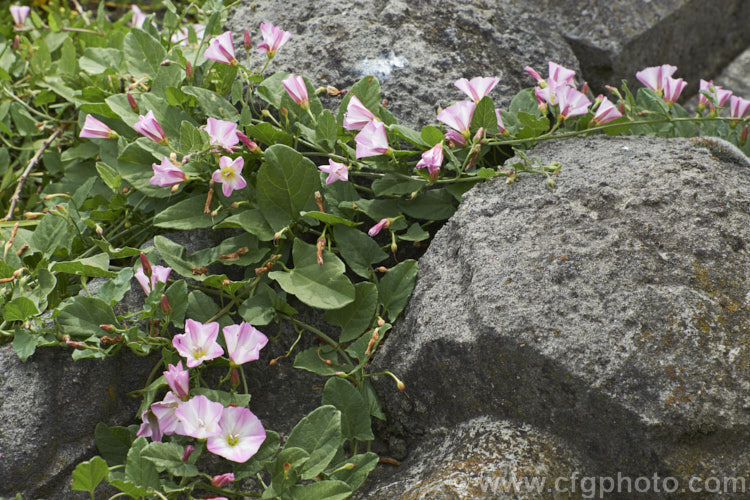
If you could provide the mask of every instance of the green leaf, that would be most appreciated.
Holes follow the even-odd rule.
[[[426,192],[420,192],[415,199],[407,200],[399,200],[399,206],[404,213],[411,217],[419,219],[434,221],[447,219],[452,216],[456,209],[456,202],[454,197],[447,191],[443,189],[434,189]]]
[[[163,61],[165,60],[167,55],[165,50],[157,39],[140,29],[136,28],[132,28],[130,32],[125,36],[123,49],[127,66],[130,73],[137,78],[150,77],[155,77]]]
[[[527,88],[515,95],[510,104],[509,109],[510,114],[514,115],[523,112],[536,116],[542,115],[538,108],[538,103],[533,88]]]
[[[222,228],[239,228],[243,229],[249,233],[254,235],[261,241],[271,241],[274,236],[274,232],[264,217],[259,209],[250,209],[229,217],[225,219],[220,223],[214,226],[215,229]]]
[[[423,229],[418,223],[415,223],[410,226],[405,234],[398,235],[398,240],[411,241],[423,241],[429,238],[429,233]]]
[[[14,299],[5,305],[3,316],[5,321],[24,321],[30,317],[38,315],[39,313],[35,303],[33,301],[26,297],[21,296]]]
[[[269,324],[276,317],[276,311],[272,304],[269,296],[264,293],[257,292],[254,296],[244,301],[238,308],[238,312],[242,319],[252,325],[257,326],[261,326]]]
[[[490,97],[484,96],[477,104],[472,119],[470,128],[474,132],[480,128],[484,128],[486,133],[491,134],[497,132],[497,120],[494,103]]]
[[[180,129],[180,144],[181,152],[185,154],[194,151],[202,150],[208,143],[208,137],[188,121],[184,120],[181,124]]]
[[[111,48],[86,48],[83,52],[82,56],[78,61],[80,69],[92,75],[104,74],[107,70],[119,71],[123,58],[123,54],[122,50]]]
[[[283,98],[287,93],[282,83],[283,80],[289,76],[289,74],[283,71],[278,71],[264,80],[257,88],[257,92],[258,96],[272,106],[278,110],[281,106],[281,102]]]
[[[59,246],[66,248],[70,248],[70,242],[67,237],[68,225],[63,218],[49,214],[44,216],[34,232],[30,242],[32,249],[42,253],[44,258],[49,258]]]
[[[108,280],[99,290],[96,295],[97,297],[113,306],[122,300],[127,292],[132,288],[131,284],[131,280],[133,276],[133,270],[130,268],[122,268],[117,274],[114,279]]]
[[[99,422],[95,428],[95,443],[98,451],[111,467],[112,466],[124,464],[129,450],[134,437],[135,431],[131,432],[128,428],[116,426],[117,427],[108,427],[103,423]]]
[[[169,207],[155,216],[153,220],[156,227],[184,230],[203,228],[209,227],[223,219],[226,215],[225,211],[220,212],[216,218],[212,218],[210,214],[203,214],[206,198],[206,194],[201,193],[193,196],[176,204]]]
[[[402,195],[409,194],[419,190],[426,185],[426,181],[414,179],[406,179],[402,176],[394,174],[387,174],[371,183],[375,196]]]
[[[332,377],[326,382],[321,405],[334,405],[341,413],[341,430],[344,436],[352,442],[356,439],[366,441],[375,439],[371,427],[371,420],[368,406],[361,394],[349,381],[336,377]]]
[[[313,203],[314,192],[321,189],[318,171],[313,162],[293,149],[283,145],[276,145],[268,148],[265,153],[265,161],[258,172],[256,186],[258,197],[258,205],[264,216],[272,228],[277,231],[300,218],[300,214],[308,205]]]
[[[188,308],[187,315],[194,320],[204,323],[205,322],[219,312],[219,308],[209,296],[198,290],[193,290],[188,297]]]
[[[400,263],[389,270],[383,277],[378,285],[378,289],[380,300],[383,305],[384,310],[388,312],[389,320],[394,321],[406,305],[415,285],[418,268],[417,261],[410,259]]]
[[[81,296],[80,295],[75,297],[72,303],[64,308],[57,316],[57,321],[60,325],[63,332],[73,337],[82,337],[86,338],[93,335],[98,336],[103,335],[104,332],[98,326],[102,324],[113,324],[117,323],[115,316],[110,305],[100,299]]]
[[[133,482],[118,478],[116,479],[110,479],[109,484],[117,488],[121,491],[125,493],[129,496],[134,499],[139,500],[149,493],[147,488],[135,485]]]
[[[288,272],[276,271],[271,272],[268,276],[279,283],[283,290],[294,295],[307,305],[321,309],[338,309],[352,302],[355,296],[355,289],[345,274],[345,264],[332,253],[326,250],[322,253],[323,265],[318,265],[315,245],[308,244],[299,239],[295,239],[292,253],[295,267]]]
[[[220,95],[213,91],[199,87],[187,86],[183,86],[180,90],[186,94],[193,96],[198,100],[199,105],[206,116],[227,121],[237,122],[239,118],[239,114],[234,106]]]
[[[188,300],[187,285],[185,281],[181,280],[173,284],[167,289],[166,294],[172,310],[172,312],[169,317],[171,322],[178,328],[183,328],[185,315],[188,305]]]
[[[291,497],[297,500],[342,500],[350,497],[353,490],[347,483],[336,480],[326,480],[302,485],[298,484],[294,485],[290,490]]]
[[[324,110],[318,118],[318,122],[315,131],[316,142],[323,144],[329,151],[333,151],[338,137],[338,126],[336,119],[330,111]]]
[[[154,464],[142,456],[142,451],[147,447],[147,440],[143,437],[138,437],[132,444],[128,452],[126,461],[125,474],[126,479],[130,481],[137,486],[159,490],[160,486],[159,477]]]
[[[376,284],[369,282],[360,282],[355,285],[355,300],[350,304],[340,309],[327,311],[322,319],[343,328],[339,338],[339,342],[348,342],[357,338],[363,334],[369,328],[376,311],[378,303],[378,294]]]
[[[187,463],[182,460],[182,454],[185,452],[183,447],[175,443],[152,442],[145,447],[141,452],[141,456],[155,465],[156,469],[160,472],[166,471],[170,474],[181,477],[193,477],[199,474],[197,467],[193,464]]]
[[[77,58],[75,48],[72,40],[67,36],[62,45],[58,68],[61,74],[68,76],[71,76],[75,74],[77,70]]]
[[[95,489],[107,475],[109,471],[106,461],[99,456],[95,456],[89,461],[83,462],[78,465],[73,472],[72,479],[71,489],[77,491],[88,491],[93,495]]]
[[[280,436],[275,432],[266,430],[266,437],[263,443],[257,452],[248,461],[234,465],[235,473],[235,481],[254,476],[270,463],[276,455],[279,448],[280,440]]]
[[[353,490],[357,490],[364,482],[369,474],[376,466],[379,458],[375,453],[367,452],[367,453],[355,455],[333,466],[332,469],[340,469],[348,464],[353,464],[355,468],[339,470],[330,475],[330,478],[346,482]]]
[[[120,189],[122,178],[113,168],[106,164],[102,162],[97,162],[96,167],[97,171],[102,179],[105,183],[114,193],[118,193]]]
[[[117,274],[108,270],[109,264],[109,257],[105,252],[94,256],[76,260],[63,262],[57,262],[52,265],[50,270],[54,272],[62,272],[90,277],[115,277]]]
[[[32,355],[33,355],[37,346],[42,339],[41,335],[30,333],[25,329],[18,327],[14,332],[13,347],[19,358],[24,362]]]
[[[40,38],[35,41],[33,54],[31,58],[30,65],[32,72],[39,74],[43,74],[50,69],[51,63],[51,59],[50,50],[45,40]]]
[[[428,143],[423,140],[421,134],[410,128],[402,125],[393,125],[389,127],[389,131],[393,132],[398,136],[412,144],[418,147],[424,148],[428,147]]]
[[[517,116],[519,122],[522,126],[517,135],[520,138],[530,138],[537,137],[547,132],[549,128],[549,121],[546,116],[538,116],[520,111]]]
[[[291,432],[284,446],[285,450],[289,448],[299,448],[307,452],[311,457],[302,465],[301,472],[302,479],[311,479],[324,471],[343,443],[343,437],[341,433],[341,413],[334,406],[321,406],[302,419]]]
[[[263,144],[270,146],[280,144],[290,146],[294,140],[292,138],[288,133],[276,128],[268,122],[262,122],[258,124],[246,127],[246,132],[249,137]]]
[[[154,239],[154,245],[162,258],[168,266],[181,275],[199,281],[203,281],[209,276],[200,274],[194,274],[193,271],[194,266],[199,268],[203,266],[193,258],[187,256],[185,247],[161,235],[157,235]]]
[[[351,227],[355,227],[360,224],[336,215],[315,211],[301,211],[300,215],[318,220],[330,225],[342,224]]]
[[[328,348],[313,347],[305,350],[297,354],[293,363],[294,368],[301,369],[324,376],[331,376],[339,371],[350,370],[353,368],[349,363],[339,364],[336,351],[332,351]],[[331,361],[331,365],[327,364],[324,360]]]
[[[429,146],[427,147],[432,147],[444,140],[444,136],[440,129],[434,126],[429,125],[422,128],[421,135],[421,139]]]
[[[662,97],[652,90],[647,88],[640,88],[637,93],[637,97],[636,101],[638,106],[647,110],[653,111],[662,115],[662,117],[669,115],[669,107]]]
[[[364,278],[369,279],[371,271],[371,265],[381,262],[388,258],[388,254],[383,251],[373,238],[359,230],[340,225],[333,227],[333,232],[337,247],[342,257],[355,273]]]
[[[22,136],[33,136],[39,134],[39,131],[36,126],[36,121],[22,105],[17,102],[13,102],[10,107],[11,117],[18,133]]]

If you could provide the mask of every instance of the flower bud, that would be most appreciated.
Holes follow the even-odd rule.
[[[237,368],[233,368],[230,374],[230,383],[232,387],[236,389],[240,384],[240,376],[239,372]]]
[[[377,323],[379,327],[383,327],[385,325],[385,321],[382,317],[378,316]]]
[[[16,251],[16,255],[19,257],[27,250],[31,247],[27,244],[24,244],[23,246]]]
[[[103,236],[103,231],[102,227],[98,224],[95,224],[95,229],[96,233],[100,236]]]
[[[109,324],[100,324],[99,327],[106,332],[110,334],[113,334],[117,332],[116,328],[113,325]]]
[[[546,182],[549,188],[555,188],[555,183],[552,177],[547,177]]]
[[[249,32],[246,28],[243,33],[243,45],[245,50],[248,51],[252,48],[252,44],[251,37]]]
[[[171,60],[165,60],[160,63],[160,66],[170,66],[172,62]]]
[[[393,255],[394,253],[394,256],[397,251],[398,247],[396,243],[397,242],[392,242],[390,248]]]
[[[316,243],[316,248],[317,262],[319,266],[323,265],[322,251],[323,252],[326,246],[326,241],[325,237],[319,237]]]
[[[320,192],[321,191],[315,191],[314,195],[316,203],[321,213],[325,213],[323,202],[323,197]]]
[[[130,92],[126,93],[128,103],[132,110],[137,113],[139,112],[139,108],[134,98]]]
[[[152,268],[148,258],[145,253],[141,252],[140,255],[140,259],[142,266],[144,274],[149,278],[151,278],[152,274]]]
[[[189,80],[193,78],[194,71],[193,73],[193,67],[190,61],[186,61],[185,72],[186,72],[186,76]]]
[[[618,110],[622,116],[623,115],[624,115],[626,110],[624,101],[621,100],[618,104]]]
[[[211,482],[212,486],[219,488],[223,488],[226,485],[234,481],[235,478],[233,473],[226,473],[212,477]]]
[[[168,299],[166,295],[162,294],[161,296],[160,303],[162,312],[166,315],[170,314],[172,313],[172,309],[169,303]]]
[[[585,95],[587,95],[589,91],[589,86],[587,82],[584,82],[583,86],[581,88],[580,92]]]
[[[170,191],[172,194],[176,193],[179,189],[180,185],[178,184],[176,184],[171,187]]]
[[[739,139],[739,143],[740,147],[744,147],[747,141],[748,137],[748,125],[745,125],[740,135]]]
[[[12,51],[16,51],[18,48],[19,47],[20,39],[19,35],[16,35],[13,40],[12,47]]]
[[[187,462],[190,456],[194,450],[194,446],[192,445],[187,445],[181,457],[182,462]]]

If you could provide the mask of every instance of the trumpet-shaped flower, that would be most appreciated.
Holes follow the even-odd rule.
[[[661,93],[666,83],[667,78],[671,77],[678,67],[665,64],[660,66],[650,67],[644,69],[636,73],[636,78],[648,88],[658,93]]]
[[[737,96],[731,96],[730,101],[730,116],[737,119],[742,118],[747,114],[750,109],[750,100],[745,99]]]
[[[622,115],[617,108],[607,97],[603,97],[597,110],[594,116],[590,122],[591,126],[595,126],[602,125],[622,117]]]
[[[444,135],[445,138],[451,146],[449,147],[462,147],[466,146],[467,142],[467,138],[460,133],[450,128]]]
[[[317,167],[321,171],[329,174],[326,180],[326,185],[330,184],[337,181],[348,181],[348,166],[342,163],[336,162],[329,159],[329,166],[322,165]]]
[[[221,63],[231,65],[236,65],[238,62],[236,58],[232,39],[232,33],[227,31],[213,39],[210,43],[208,49],[204,52],[204,56],[208,59]]]
[[[385,126],[382,122],[374,120],[363,127],[361,131],[355,136],[356,148],[356,157],[359,158],[388,154],[391,150],[388,144]]]
[[[257,51],[261,52],[265,51],[269,59],[273,58],[277,50],[287,42],[291,35],[290,33],[280,29],[269,23],[261,23],[261,31],[264,41],[258,44]]]
[[[175,413],[177,409],[182,402],[182,400],[169,390],[161,402],[156,402],[151,405],[151,410],[158,420],[160,432],[164,435],[183,434],[182,429],[182,425]]]
[[[266,437],[266,432],[260,420],[247,408],[230,406],[223,409],[219,423],[219,431],[216,435],[207,437],[207,449],[211,452],[234,462],[243,463],[250,459],[259,449]]]
[[[484,97],[488,95],[491,90],[496,86],[500,79],[496,77],[476,77],[468,81],[466,78],[461,78],[454,83],[457,88],[469,96],[475,103],[479,101]]]
[[[437,119],[446,125],[461,133],[464,137],[468,138],[470,134],[470,125],[476,105],[473,101],[460,101],[446,108],[437,115]]]
[[[663,97],[664,99],[670,106],[676,102],[684,88],[688,85],[682,78],[676,79],[669,77],[664,80]]]
[[[224,408],[221,403],[211,401],[206,396],[200,395],[192,398],[186,402],[182,402],[175,411],[175,415],[180,421],[182,426],[182,430],[181,434],[193,437],[197,439],[204,439],[219,435],[221,431],[219,424]]]
[[[152,185],[164,187],[167,186],[171,186],[179,184],[186,180],[187,176],[180,168],[172,163],[170,159],[165,156],[162,160],[161,164],[152,164],[154,175],[149,182]]]
[[[168,365],[168,370],[163,372],[164,377],[173,393],[183,400],[187,399],[189,392],[189,371],[183,368],[181,361],[179,361],[177,365]]]
[[[84,138],[110,138],[117,137],[117,133],[112,130],[105,124],[92,116],[93,115],[88,114],[85,119],[84,125],[79,134],[79,137]]]
[[[524,71],[525,71],[537,81],[537,85],[541,87],[542,87],[546,86],[546,82],[535,69],[529,66],[525,66]]]
[[[308,109],[309,105],[308,92],[303,77],[293,75],[293,74],[282,81],[282,84],[293,101],[304,109]]]
[[[221,183],[224,196],[229,197],[234,190],[243,189],[247,184],[241,174],[244,164],[244,160],[241,156],[233,160],[227,156],[222,156],[219,161],[220,168],[213,172],[212,180],[217,183]]]
[[[147,115],[139,115],[139,121],[132,126],[138,133],[158,143],[166,143],[167,139],[162,128],[156,119],[152,111],[148,111]]]
[[[375,115],[354,95],[352,95],[348,104],[346,113],[344,114],[343,127],[349,130],[361,130],[370,122],[377,119]]]
[[[158,265],[152,266],[152,273],[150,278],[147,276],[142,268],[137,269],[134,275],[146,295],[150,295],[151,291],[155,288],[157,282],[161,282],[166,283],[171,272],[172,268]]]
[[[442,141],[433,147],[421,154],[421,159],[414,168],[427,168],[431,177],[436,176],[443,162],[444,157],[443,148],[443,143]]]
[[[268,339],[264,334],[248,323],[243,321],[240,325],[231,325],[223,328],[223,333],[229,357],[232,364],[238,366],[250,361],[256,361],[259,357],[259,351],[267,344]]]
[[[574,86],[575,71],[566,68],[549,60],[548,70],[549,68],[548,80],[551,80],[556,85],[569,85]]]
[[[206,130],[209,135],[211,140],[211,144],[220,146],[229,151],[233,151],[235,146],[240,140],[237,134],[238,131],[236,123],[217,119],[209,117],[207,120]]]
[[[191,319],[187,319],[186,322],[185,334],[179,334],[174,336],[173,341],[173,345],[181,356],[185,357],[187,361],[187,366],[191,368],[200,365],[204,360],[207,361],[215,358],[221,356],[224,352],[220,345],[216,342],[220,327],[218,322],[212,322],[205,325]]]
[[[565,86],[560,86],[556,91],[559,107],[559,119],[563,120],[570,117],[586,114],[588,111],[588,107],[591,103],[589,99],[582,93],[571,87]]]
[[[723,89],[722,86],[714,85],[712,80],[708,81],[701,79],[700,82],[700,91],[705,91],[712,95],[715,101],[718,105],[718,107],[723,107],[732,94],[732,91]],[[699,110],[703,110],[707,105],[713,112],[715,109],[715,104],[701,92],[698,96],[699,101],[698,108]]]
[[[135,436],[150,437],[154,441],[162,441],[162,434],[158,419],[151,409],[145,409],[141,415],[142,423]]]
[[[187,27],[184,27],[179,30],[173,34],[170,40],[173,44],[177,44],[181,46],[187,46],[189,43],[189,32]],[[205,26],[200,24],[193,24],[193,29],[195,33],[198,40],[200,40],[204,37],[205,31]]]
[[[372,237],[376,236],[382,229],[390,226],[391,220],[388,218],[383,218],[374,226],[368,231],[368,235]]]
[[[30,6],[20,6],[14,5],[10,7],[10,11],[15,27],[22,27],[25,23],[27,19],[30,14]]]

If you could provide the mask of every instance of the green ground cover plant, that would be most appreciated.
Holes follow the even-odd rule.
[[[509,184],[530,173],[553,189],[562,164],[542,164],[525,152],[539,142],[599,133],[679,137],[712,136],[723,138],[747,154],[749,101],[703,81],[696,113],[676,103],[686,84],[669,65],[643,69],[636,77],[646,86],[633,93],[626,82],[598,97],[575,81],[575,73],[551,62],[547,79],[527,67],[537,86],[518,92],[507,109],[496,108],[490,94],[498,78],[461,79],[454,85],[468,97],[438,112],[436,124],[416,130],[400,124],[384,106],[377,78],[367,76],[348,89],[317,88],[304,76],[272,71],[274,55],[295,38],[267,22],[244,31],[242,63],[237,57],[232,33],[223,31],[229,7],[213,0],[178,7],[167,0],[157,16],[136,8],[115,20],[103,2],[89,12],[55,1],[33,9],[15,6],[3,14],[0,32],[0,232],[0,343],[10,343],[23,361],[40,348],[69,348],[74,359],[111,357],[123,348],[158,360],[143,392],[136,426],[96,428],[97,456],[76,467],[72,489],[91,493],[105,480],[123,498],[243,498],[344,499],[358,489],[380,460],[372,450],[372,419],[384,419],[370,377],[392,376],[394,389],[406,389],[395,373],[368,371],[368,365],[404,308],[415,285],[418,254],[472,186],[497,176]],[[274,342],[283,323],[299,335],[285,350],[296,368],[327,377],[320,407],[302,419],[284,441],[253,414],[243,364],[256,362],[268,341]],[[229,229],[234,234],[215,247],[191,253],[163,232]],[[291,298],[319,312],[330,326],[326,333],[300,320]],[[135,285],[146,293],[142,308],[124,313],[115,307]],[[297,347],[302,336],[313,336],[319,344],[305,349]],[[339,101],[332,110],[322,105],[322,93]],[[228,272],[216,275],[207,269],[218,263]],[[206,375],[208,369],[222,372],[217,381]]]

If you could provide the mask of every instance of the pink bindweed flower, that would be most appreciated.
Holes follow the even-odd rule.
[[[496,86],[500,79],[496,77],[476,77],[468,81],[466,78],[461,78],[453,83],[457,88],[466,94],[476,103],[480,101],[483,97],[487,96],[492,89]]]
[[[93,115],[88,114],[85,119],[84,125],[79,134],[79,137],[84,138],[112,138],[117,137],[117,133],[112,130],[105,124],[92,116]]]
[[[204,439],[219,435],[221,431],[219,424],[224,408],[221,403],[211,401],[206,396],[200,395],[192,398],[188,401],[180,404],[175,412],[175,416],[179,419],[182,425],[182,434],[193,437],[197,439]]]
[[[536,70],[529,66],[527,66],[523,69],[529,74],[537,81],[537,85],[542,88],[546,87],[547,83],[540,75]]]
[[[229,151],[234,151],[234,146],[241,140],[237,134],[237,127],[236,123],[228,121],[220,120],[209,117],[207,120],[206,130],[209,135],[211,140],[211,144],[220,146]]]
[[[207,361],[221,356],[224,352],[220,345],[216,341],[220,327],[218,322],[212,322],[205,325],[191,319],[186,320],[185,334],[179,334],[174,336],[172,343],[180,355],[186,358],[188,367],[192,368],[199,365],[204,361]]]
[[[223,333],[229,357],[232,365],[238,366],[248,362],[257,360],[259,357],[259,351],[267,344],[268,339],[264,334],[248,323],[244,321],[238,325],[231,325],[223,328]]]
[[[310,105],[308,97],[308,92],[303,77],[293,75],[293,74],[282,81],[282,84],[294,102],[304,109],[308,109]]]
[[[211,485],[218,488],[222,488],[226,485],[235,481],[235,477],[233,473],[226,473],[219,475],[213,476],[211,480]]]
[[[208,59],[221,63],[230,65],[234,65],[238,64],[235,54],[232,38],[232,33],[227,31],[213,39],[210,43],[209,48],[204,52],[204,56]]]
[[[189,32],[187,27],[184,27],[179,30],[173,34],[170,40],[173,44],[177,44],[181,46],[185,46],[189,45]],[[200,24],[193,24],[193,29],[196,35],[196,37],[199,41],[204,38],[205,30],[205,26]]]
[[[169,390],[161,402],[156,402],[151,405],[151,410],[158,420],[160,430],[163,435],[182,434],[182,425],[175,413],[177,409],[182,402],[182,400]]]
[[[503,120],[502,119],[501,110],[498,108],[496,108],[495,111],[497,121],[497,125],[499,132],[499,134],[503,135],[507,133],[507,129],[504,126]]]
[[[566,86],[562,86],[557,89],[557,95],[559,107],[559,121],[575,116],[586,114],[588,111],[588,107],[591,103],[589,99],[582,93],[571,87]]]
[[[672,76],[678,67],[665,64],[660,66],[650,67],[644,69],[636,73],[636,78],[648,88],[660,94],[661,94],[666,82],[666,79]]]
[[[595,114],[590,123],[591,126],[597,126],[602,125],[622,117],[622,115],[617,108],[607,97],[603,97]]]
[[[166,283],[172,270],[171,268],[158,265],[152,266],[152,271],[150,279],[149,278],[142,267],[136,270],[134,275],[146,295],[150,295],[151,291],[155,288],[157,282],[161,282]]]
[[[427,168],[431,178],[435,178],[436,179],[443,162],[444,157],[443,148],[443,143],[442,141],[430,149],[422,153],[420,161],[416,164],[415,168]]]
[[[163,187],[177,185],[183,182],[187,179],[187,175],[177,166],[172,163],[170,159],[165,156],[162,160],[161,164],[152,164],[154,175],[149,182],[152,185]]]
[[[450,147],[462,147],[466,146],[467,142],[467,138],[460,133],[452,129],[450,129],[443,135],[448,142]]]
[[[676,79],[669,77],[664,80],[663,97],[664,99],[670,106],[676,102],[684,88],[688,85],[682,78]]]
[[[244,160],[241,156],[233,160],[230,157],[222,156],[219,161],[220,168],[213,172],[212,180],[217,183],[221,183],[224,196],[229,197],[233,191],[245,188],[247,184],[245,180],[241,175],[244,164]]]
[[[568,85],[575,86],[574,82],[575,72],[551,61],[549,61],[548,70],[549,70],[548,79],[557,86],[562,85]]]
[[[388,144],[385,126],[381,121],[373,120],[363,127],[361,131],[355,136],[356,148],[356,158],[375,156],[383,154],[388,154],[392,151]]]
[[[368,235],[372,237],[376,236],[382,229],[390,226],[391,220],[388,218],[383,218],[374,226],[368,231]]]
[[[714,85],[712,80],[708,81],[701,79],[700,82],[700,91],[705,91],[712,95],[719,107],[723,107],[732,94],[732,91],[723,89],[722,86]],[[698,98],[699,99],[698,110],[703,110],[707,105],[712,112],[715,110],[715,104],[702,93],[699,93]]]
[[[375,115],[367,108],[363,104],[355,95],[352,95],[348,104],[346,113],[344,114],[343,127],[349,130],[361,130],[370,122],[377,119]]]
[[[134,4],[130,7],[133,14],[131,21],[132,26],[138,28],[142,28],[146,18],[146,14],[141,11],[139,7]]]
[[[138,133],[158,143],[166,143],[167,139],[162,128],[156,119],[152,111],[148,111],[147,115],[139,115],[139,121],[132,126]]]
[[[323,165],[317,167],[321,171],[329,174],[326,180],[326,185],[330,184],[337,181],[348,181],[348,166],[342,163],[336,162],[330,159],[329,160],[329,166]]]
[[[135,436],[150,437],[154,441],[162,441],[162,431],[161,433],[158,419],[154,413],[149,409],[143,411],[141,415],[142,423]]]
[[[736,96],[731,96],[730,101],[730,117],[739,119],[744,117],[750,109],[750,101],[740,97]]]
[[[280,29],[269,23],[261,23],[261,31],[264,41],[258,44],[257,51],[260,52],[266,51],[268,59],[272,59],[275,55],[276,51],[287,42],[291,35],[290,33]]]
[[[259,449],[266,437],[266,432],[260,420],[247,408],[231,406],[223,409],[219,424],[219,433],[213,436],[209,436],[207,443],[207,449],[211,452],[234,462],[243,463],[250,459]]]
[[[169,386],[173,393],[183,400],[186,400],[189,394],[189,371],[183,368],[181,361],[179,361],[177,365],[168,365],[168,370],[163,372],[163,374]]]
[[[243,48],[247,51],[251,50],[252,46],[252,42],[250,34],[248,30],[249,29],[244,29],[243,34]]]
[[[254,142],[249,139],[248,136],[241,132],[237,131],[236,134],[240,141],[248,148],[251,153],[257,153],[261,152],[260,147]]]
[[[437,119],[446,125],[461,133],[464,137],[468,139],[470,134],[470,125],[476,105],[473,101],[460,101],[446,108],[437,115]]]
[[[30,6],[20,6],[14,5],[10,7],[10,12],[14,22],[14,26],[18,28],[22,27],[25,23],[27,19],[30,14]]]

